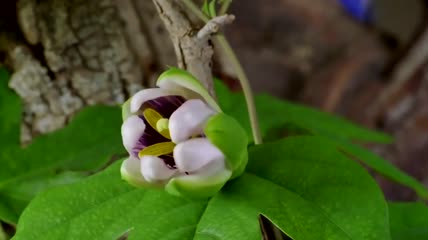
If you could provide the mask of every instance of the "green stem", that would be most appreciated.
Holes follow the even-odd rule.
[[[262,143],[262,139],[258,122],[258,119],[255,105],[253,93],[248,79],[237,57],[232,48],[223,34],[217,34],[216,38],[233,65],[235,69],[243,91],[245,97],[249,115],[251,125],[253,134],[254,142],[256,145]]]
[[[222,47],[236,70],[237,76],[243,91],[245,97],[248,110],[254,141],[256,145],[262,143],[262,139],[258,122],[258,119],[252,91],[249,81],[237,57],[229,43],[223,34],[217,34],[216,37],[219,43]],[[190,0],[182,0],[187,7],[199,18],[206,23],[209,21],[209,18],[203,14],[203,12]]]
[[[182,0],[182,1],[186,6],[187,7],[200,19],[205,22],[208,22],[210,19],[199,9],[197,5],[194,4],[192,0]]]
[[[220,16],[226,14],[229,8],[231,3],[232,3],[232,0],[223,0],[223,2],[220,9],[219,14]]]

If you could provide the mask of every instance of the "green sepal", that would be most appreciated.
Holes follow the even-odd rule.
[[[230,170],[224,170],[222,171],[210,176],[190,175],[176,177],[171,179],[165,187],[165,190],[170,194],[187,198],[194,199],[208,198],[214,196],[226,183],[230,178],[232,174]]]
[[[130,108],[130,103],[132,98],[129,98],[126,102],[122,104],[122,120],[125,121],[128,117],[132,115]]]
[[[231,179],[241,175],[244,171],[248,161],[248,152],[247,148],[248,142],[248,137],[245,131],[239,123],[233,118],[223,113],[218,113],[210,118],[207,122],[204,131],[205,134],[212,144],[219,148],[225,156],[227,166],[233,173]]]
[[[219,106],[202,84],[192,75],[186,71],[176,68],[170,68],[159,76],[156,85],[161,88],[169,91],[175,92],[179,95],[183,96],[188,99],[197,98],[202,98],[209,105],[218,112],[223,112]]]

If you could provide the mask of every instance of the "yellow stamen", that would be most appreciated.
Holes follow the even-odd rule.
[[[168,119],[163,118],[162,115],[153,109],[149,108],[148,108],[143,111],[143,114],[145,118],[151,127],[157,131],[163,136],[168,139],[171,139],[168,127]],[[165,126],[165,122],[166,120],[166,124]]]
[[[172,153],[175,146],[176,145],[172,142],[163,142],[155,144],[154,144],[150,146],[146,147],[142,150],[138,154],[140,158],[146,155],[157,156],[166,155]]]
[[[158,120],[156,125],[156,129],[160,132],[164,130],[169,128],[169,120],[166,118],[161,118],[163,119]]]
[[[165,118],[161,118],[163,119],[158,120],[156,126],[156,130],[163,136],[168,139],[171,139],[169,129],[169,120]]]

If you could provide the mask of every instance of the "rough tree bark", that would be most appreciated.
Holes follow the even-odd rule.
[[[214,95],[212,72],[211,66],[212,68],[213,46],[209,43],[208,38],[201,39],[197,37],[197,29],[192,22],[184,10],[183,6],[178,1],[164,0],[153,0],[158,12],[166,27],[173,43],[178,62],[179,67],[187,70],[200,80],[203,85],[209,90],[212,95]]]
[[[103,104],[113,105],[122,103],[127,97],[146,86],[151,86],[157,74],[168,66],[175,65],[176,60],[173,46],[152,2],[148,1],[124,0],[83,1],[79,0],[19,0],[17,4],[17,16],[24,38],[7,38],[7,63],[13,71],[10,85],[20,96],[24,103],[24,111],[22,129],[22,142],[29,142],[33,136],[53,131],[64,126],[75,113],[86,105]]]

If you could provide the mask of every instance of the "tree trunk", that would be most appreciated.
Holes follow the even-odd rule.
[[[174,50],[170,39],[151,1],[121,0],[85,1],[79,0],[19,0],[17,4],[17,18],[24,37],[3,34],[4,49],[7,54],[7,63],[14,72],[9,85],[16,91],[23,100],[24,106],[22,129],[22,142],[29,142],[33,136],[53,131],[64,126],[77,111],[87,105],[104,104],[113,105],[122,103],[128,97],[144,87],[152,86],[156,76],[168,66],[173,66],[176,62]]]

